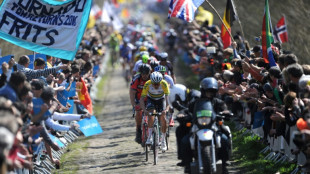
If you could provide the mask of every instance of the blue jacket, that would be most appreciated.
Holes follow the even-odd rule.
[[[2,96],[12,101],[13,102],[15,102],[19,100],[18,97],[18,96],[15,90],[8,84],[7,84],[1,88],[0,89],[0,96]]]

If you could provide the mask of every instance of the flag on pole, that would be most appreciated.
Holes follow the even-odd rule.
[[[223,22],[221,29],[221,38],[223,43],[224,49],[230,46],[231,44],[231,39],[230,35],[226,29],[224,25],[225,24],[229,31],[230,33],[231,31],[231,26],[233,25],[233,21],[238,20],[238,17],[236,12],[235,7],[233,0],[227,0],[226,8],[224,13]]]
[[[76,89],[78,92],[78,97],[80,101],[81,104],[88,110],[91,115],[92,113],[92,102],[90,96],[88,92],[88,89],[83,79],[81,77],[81,82],[78,82],[76,85]]]
[[[263,56],[265,63],[269,63],[270,66],[277,66],[274,59],[271,46],[271,43],[274,41],[272,33],[272,26],[270,18],[270,14],[269,9],[268,0],[265,0],[265,10],[263,19],[262,34],[262,48]]]
[[[88,20],[92,1],[88,0],[53,1],[40,0],[32,1],[10,0],[3,0],[0,7],[0,38],[23,48],[51,56],[69,60],[73,60],[79,48]]]
[[[278,42],[283,43],[288,42],[288,33],[286,23],[285,16],[282,16],[280,20],[278,22],[274,29],[274,33],[273,31],[274,36]]]
[[[194,20],[195,12],[197,9],[205,0],[171,0],[169,7],[168,18],[175,17],[184,20],[188,22],[192,22]]]

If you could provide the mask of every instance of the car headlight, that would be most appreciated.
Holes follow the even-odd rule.
[[[199,124],[204,126],[207,125],[211,122],[211,117],[201,117],[197,119],[198,123]]]

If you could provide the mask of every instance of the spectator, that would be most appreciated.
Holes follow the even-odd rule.
[[[13,72],[11,76],[9,81],[8,84],[7,84],[1,88],[0,89],[0,96],[3,96],[8,99],[12,101],[13,102],[15,102],[19,100],[18,96],[21,90],[24,86],[24,84],[26,80],[26,76],[21,72]]]
[[[27,79],[27,81],[38,78],[42,76],[46,77],[50,74],[55,73],[59,70],[62,69],[67,69],[67,65],[64,64],[53,68],[42,69],[34,70],[28,68],[29,64],[30,64],[30,60],[28,56],[24,55],[25,56],[21,56],[19,60],[17,65],[16,66],[18,71],[22,72],[26,75]]]

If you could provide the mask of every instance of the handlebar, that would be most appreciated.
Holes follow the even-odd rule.
[[[151,116],[161,116],[163,114],[160,112],[154,112],[156,113],[149,112],[148,115]]]

